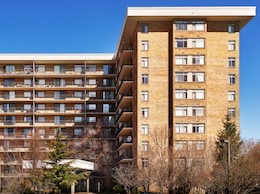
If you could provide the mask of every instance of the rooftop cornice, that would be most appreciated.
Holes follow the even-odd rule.
[[[227,16],[225,17],[232,16],[255,16],[256,14],[256,7],[254,6],[213,6],[211,7],[128,7],[127,12],[127,16],[131,17],[132,16],[185,16],[221,16]]]

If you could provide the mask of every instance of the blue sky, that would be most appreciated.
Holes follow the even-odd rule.
[[[131,6],[219,6],[224,5],[228,6],[243,5],[253,5],[259,7],[260,0],[196,0],[0,0],[0,53],[30,53],[45,52],[49,53],[56,52],[60,53],[67,52],[108,52],[110,53],[115,51],[126,13],[126,7]],[[260,139],[260,123],[258,123],[258,118],[260,121],[260,85],[260,77],[258,74],[260,71],[260,40],[259,36],[260,32],[260,20],[258,15],[241,31],[241,91],[241,117],[241,131],[242,137],[249,138],[256,138]]]

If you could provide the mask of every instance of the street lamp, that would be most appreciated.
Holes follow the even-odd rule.
[[[228,163],[227,169],[228,179],[228,194],[230,193],[230,169],[231,161],[231,157],[230,150],[231,152],[230,140],[228,139],[220,139],[221,144],[222,143],[226,143],[228,147],[227,155],[228,157],[228,161],[227,159]]]

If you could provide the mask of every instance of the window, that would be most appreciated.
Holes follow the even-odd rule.
[[[148,24],[141,24],[141,32],[146,33],[150,32],[149,31]]]
[[[96,85],[96,79],[89,79],[88,82],[89,85]]]
[[[89,91],[88,94],[89,97],[96,97],[96,92]]]
[[[234,33],[235,31],[235,24],[234,23],[230,23],[229,25],[228,23],[228,29],[227,29],[229,33]]]
[[[187,99],[187,90],[175,90],[175,98],[178,99]]]
[[[235,101],[235,91],[229,91],[228,94],[228,100],[231,101]]]
[[[96,65],[88,65],[87,67],[87,71],[90,72],[96,72]]]
[[[205,124],[192,124],[192,133],[204,133],[205,131]]]
[[[176,107],[175,110],[175,116],[187,116],[188,108],[186,107]]]
[[[191,141],[192,143],[192,148],[196,150],[204,150],[205,146],[205,142],[203,141]]]
[[[175,46],[177,48],[187,48],[188,43],[187,45],[188,41],[188,40],[183,38],[180,38],[175,40],[176,41]]]
[[[37,69],[39,73],[40,72],[42,73],[45,72],[45,65],[38,65]]]
[[[103,113],[109,113],[110,111],[110,105],[108,104],[103,104]]]
[[[186,124],[175,124],[175,127],[176,133],[187,133],[188,125]]]
[[[204,99],[205,95],[204,93],[206,92],[203,90],[192,90],[192,99]]]
[[[81,136],[83,134],[83,130],[81,129],[74,129],[74,135],[79,136]]]
[[[40,93],[40,90],[37,94],[38,97],[40,98],[44,98],[45,96],[45,92],[41,91]]]
[[[96,104],[89,104],[87,105],[88,109],[89,110],[96,110]]]
[[[233,117],[235,117],[235,108],[229,108],[228,111],[228,116]]]
[[[141,109],[143,118],[148,118],[149,114],[149,109],[147,108],[143,108]]]
[[[192,107],[192,116],[204,116],[204,107]]]
[[[77,98],[82,98],[82,92],[74,92],[74,97]]]
[[[142,74],[142,84],[148,84],[149,82],[149,75],[147,74]]]
[[[90,123],[96,122],[96,117],[88,117],[88,122],[92,122]]]
[[[179,55],[181,56],[175,56],[175,64],[178,65],[187,65],[188,61],[188,56],[184,55]]]
[[[228,77],[228,84],[235,84],[235,74],[229,74]]]
[[[31,106],[33,105],[29,104],[24,104],[24,110],[31,110]]]
[[[82,73],[82,65],[74,65],[74,69],[75,73]]]
[[[32,117],[30,116],[24,116],[24,123],[30,123],[32,121]]]
[[[192,30],[200,31],[204,31],[204,25],[205,27],[204,22],[205,21],[193,21],[192,24]]]
[[[145,135],[149,134],[149,125],[147,124],[142,124],[141,127],[141,131],[143,135]]]
[[[149,165],[149,159],[147,158],[142,158],[142,166],[143,168],[147,168]]]
[[[39,85],[45,85],[45,79],[39,79],[38,82]]]
[[[45,110],[45,104],[37,104],[37,109],[40,110]]]
[[[147,57],[142,57],[141,60],[141,67],[148,67],[149,65],[149,58]]]
[[[33,80],[29,79],[24,79],[24,85],[29,85],[30,86],[31,85],[31,81]]]
[[[45,116],[38,116],[38,122],[40,123],[44,123],[45,121]]]
[[[148,101],[149,97],[149,92],[147,91],[142,91],[141,93],[142,97],[142,101]]]
[[[192,73],[192,81],[195,82],[204,82],[204,73]]]
[[[142,151],[148,151],[149,142],[147,141],[142,141],[141,143],[141,147]]]
[[[75,85],[77,85],[81,86],[82,84],[82,79],[75,79],[74,82]]]
[[[15,72],[15,65],[6,65],[5,68],[5,73],[11,73]]]
[[[74,104],[74,109],[77,110],[82,110],[83,109],[83,105],[81,104]]]
[[[186,141],[175,141],[175,150],[187,150],[188,148],[188,142]]]
[[[235,57],[229,57],[228,60],[228,67],[235,67],[236,63],[236,61]]]
[[[187,82],[187,76],[188,78],[187,73],[188,72],[176,72],[175,75],[175,81],[178,82]]]
[[[177,21],[175,22],[176,28],[176,30],[187,30],[187,21]]]
[[[229,41],[228,42],[228,50],[235,50],[235,41],[233,40]]]
[[[75,116],[74,118],[74,122],[83,122],[83,118],[78,116]]]
[[[192,48],[204,48],[204,39],[193,39],[192,42]]]
[[[24,92],[24,97],[27,98],[31,98],[31,92]]]
[[[198,56],[192,56],[192,64],[195,65],[204,65],[205,63],[205,56],[201,55],[196,55]]]
[[[143,51],[147,51],[148,49],[148,44],[149,44],[147,40],[143,40],[142,42],[141,40],[141,48]]]

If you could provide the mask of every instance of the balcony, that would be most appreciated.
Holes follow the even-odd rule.
[[[45,109],[40,109],[36,108],[35,113],[38,114],[55,114],[59,113],[64,114],[84,114],[84,109],[76,109],[73,107],[64,108],[56,107],[45,107]]]
[[[120,156],[116,158],[115,163],[115,164],[124,163],[128,163],[132,161],[133,160],[133,156],[131,152],[130,151],[126,151],[124,152],[120,155]]]
[[[8,76],[6,77],[13,76],[22,76],[33,75],[33,69],[31,68],[27,68],[29,69],[24,69],[13,71],[9,71],[11,72],[0,70],[0,76],[3,77]]]
[[[128,75],[130,73],[131,73],[133,66],[133,64],[131,60],[126,60],[125,62],[124,60],[122,64],[118,66],[117,71],[116,70],[118,78],[121,79],[121,77]]]
[[[64,94],[56,95],[52,94],[54,95],[46,95],[42,96],[36,95],[34,100],[38,102],[55,101],[84,101],[85,99],[85,95],[79,96],[72,94]]]
[[[16,120],[0,120],[0,125],[1,127],[5,127],[9,126],[12,127],[10,126],[14,127],[12,126],[17,127],[28,127],[33,125],[33,121]]]
[[[79,122],[74,120],[62,120],[58,121],[52,120],[46,120],[44,121],[40,120],[36,120],[34,126],[37,127],[47,126],[48,127],[55,127],[59,126],[63,127],[67,127],[82,126],[82,127],[85,126],[85,122],[83,121]]]
[[[15,101],[30,101],[34,98],[32,96],[30,97],[24,97],[24,95],[15,95],[3,94],[5,95],[0,94],[0,100],[3,101],[7,100],[8,102],[8,100]]]
[[[27,109],[15,107],[12,107],[8,108],[0,109],[0,114],[4,114],[2,113],[6,114],[10,113],[11,114],[17,114],[24,113],[22,114],[27,113],[29,114],[33,112],[33,110],[31,109]]]
[[[36,82],[35,87],[40,88],[84,88],[84,83],[76,84],[73,82],[66,82],[62,83],[58,82],[60,83],[51,82],[47,82],[43,84],[41,84],[38,82]]]
[[[0,82],[0,88],[4,89],[5,88],[9,88],[7,89],[13,88],[18,89],[16,88],[21,88],[23,90],[25,88],[32,88],[33,86],[32,82],[31,84],[24,84],[24,82]]]
[[[33,136],[27,134],[23,134],[21,133],[22,134],[17,133],[19,134],[11,133],[1,133],[0,135],[0,139],[29,139]]]
[[[126,136],[130,134],[133,130],[133,126],[131,122],[125,122],[121,123],[121,125],[119,124],[120,127],[116,129],[116,136]]]
[[[35,76],[40,75],[44,77],[61,75],[65,75],[66,77],[70,75],[85,75],[85,71],[83,67],[81,69],[77,70],[73,69],[69,69],[69,68],[62,71],[55,71],[54,69],[52,70],[48,70],[48,69],[44,71],[45,70],[39,70],[36,66]]]
[[[133,144],[132,137],[130,136],[129,136],[122,138],[122,140],[116,145],[115,145],[113,150],[116,151],[120,149],[126,149],[132,146]]]
[[[133,98],[133,96],[132,92],[125,92],[127,93],[123,93],[120,98],[117,105],[117,110],[118,108],[123,106],[124,107],[128,105],[132,102]]]
[[[123,80],[118,80],[116,84],[116,85],[118,89],[117,88],[117,93],[116,95],[120,94],[118,93],[123,93],[124,91],[132,86],[133,82],[133,80],[131,76],[125,76],[121,79]]]
[[[132,107],[125,107],[123,108],[122,108],[116,118],[118,119],[116,119],[117,121],[117,125],[119,121],[129,121],[133,114],[133,112]]]

